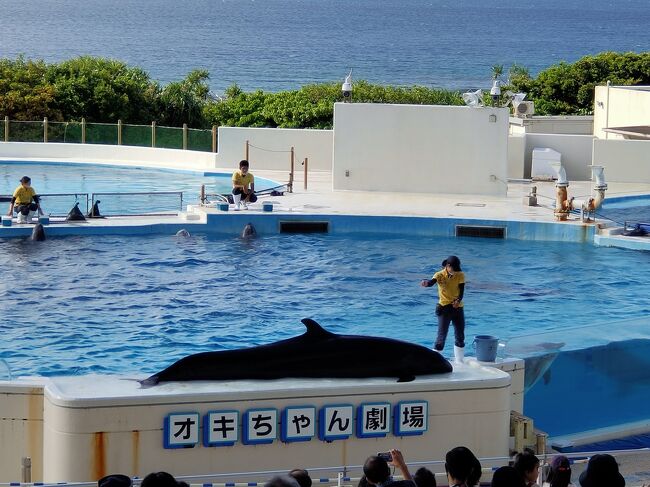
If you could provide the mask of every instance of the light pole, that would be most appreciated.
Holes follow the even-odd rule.
[[[346,77],[343,83],[341,88],[343,97],[345,102],[351,102],[352,88],[352,68],[349,73]]]

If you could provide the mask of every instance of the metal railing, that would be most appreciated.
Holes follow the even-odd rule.
[[[115,123],[87,123],[83,117],[80,122],[53,122],[45,118],[41,121],[23,121],[11,120],[5,116],[0,122],[0,137],[6,142],[78,143],[89,144],[119,145],[177,149],[217,153],[217,127],[213,125],[212,129],[189,129],[186,123],[182,127],[172,127],[158,126],[155,121],[148,125],[138,125],[124,124],[119,120]]]
[[[91,207],[103,202],[103,206],[100,206],[100,211],[102,215],[120,216],[125,216],[137,214],[156,214],[156,212],[166,212],[165,215],[172,211],[164,200],[170,197],[174,200],[178,199],[177,207],[179,211],[183,211],[183,191],[160,191],[158,192],[96,192],[91,194]]]

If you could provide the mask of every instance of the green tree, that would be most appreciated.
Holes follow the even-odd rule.
[[[0,59],[0,115],[7,116],[12,120],[33,121],[42,120],[45,116],[52,120],[62,120],[63,115],[57,107],[55,100],[55,89],[46,81],[47,65],[41,60],[36,61],[26,60],[21,56],[14,60]]]
[[[572,64],[561,62],[542,71],[533,79],[527,76],[517,76],[511,78],[512,87],[518,91],[526,92],[529,99],[535,101],[535,111],[540,114],[558,115],[563,114],[593,114],[594,86],[603,85],[609,80],[613,85],[650,85],[650,52],[638,53],[626,53],[604,52],[593,56],[586,56]]]
[[[204,107],[208,99],[209,89],[207,82],[210,74],[205,70],[194,70],[188,74],[184,80],[167,84],[160,93],[159,100],[160,113],[158,123],[162,125],[175,126],[181,126],[185,123],[194,128],[206,128],[206,121],[204,114]]]
[[[156,119],[156,103],[160,90],[158,84],[151,81],[148,74],[139,68],[129,67],[124,63],[116,60],[83,56],[49,66],[46,79],[54,89],[57,108],[65,120],[78,120],[85,117],[88,122],[106,122],[115,123],[119,118],[125,123],[147,124]]]

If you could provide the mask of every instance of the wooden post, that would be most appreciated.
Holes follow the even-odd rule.
[[[293,191],[294,171],[294,159],[295,155],[294,148],[292,145],[290,152],[290,171],[288,188],[290,193],[294,192]]]
[[[217,128],[214,124],[212,127],[212,151],[213,153],[217,153]]]
[[[245,147],[245,154],[244,159],[248,161],[249,161],[249,140],[246,140]]]
[[[4,132],[4,140],[5,142],[9,142],[9,117],[7,116],[5,116],[4,123],[5,121]]]
[[[47,117],[44,117],[43,124],[43,142],[46,143],[48,142],[48,121]]]
[[[119,118],[117,124],[117,126],[118,133],[117,134],[117,143],[118,145],[122,145],[122,122]]]
[[[184,123],[183,126],[183,150],[187,150],[188,140],[188,127],[186,123]]]
[[[303,163],[304,165],[304,190],[307,190],[308,186],[308,158],[305,158]]]
[[[152,121],[151,128],[151,140],[152,148],[155,148],[156,146],[156,122],[154,121]]]
[[[81,143],[84,144],[86,143],[86,122],[85,118],[82,118],[81,121]]]

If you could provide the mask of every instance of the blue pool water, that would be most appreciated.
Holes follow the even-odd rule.
[[[647,223],[650,222],[650,195],[641,195],[634,197],[630,197],[606,199],[598,213],[604,217],[614,221],[618,223],[622,226],[625,222],[636,223],[643,222]]]
[[[645,318],[650,314],[650,284],[644,271],[650,262],[650,253],[576,244],[482,239],[278,234],[249,241],[235,237],[195,236],[188,239],[166,236],[52,238],[41,243],[18,239],[6,240],[0,249],[0,266],[5,277],[0,285],[1,333],[0,357],[9,363],[14,374],[68,375],[92,373],[123,373],[142,378],[186,355],[203,351],[231,349],[267,343],[302,333],[301,317],[311,317],[333,332],[393,337],[431,346],[435,330],[433,311],[437,291],[419,287],[419,279],[430,276],[450,252],[459,255],[467,278],[466,307],[468,352],[475,334],[492,334],[516,344],[516,337],[544,331],[562,332],[570,325],[607,324],[596,333],[570,331],[567,335],[582,348],[601,345],[610,333],[613,339],[622,336],[616,322],[626,317]],[[635,368],[634,383],[650,380],[650,363]],[[550,423],[548,433],[563,433],[566,427]],[[636,413],[650,417],[649,406],[636,406]],[[615,422],[620,406],[615,411],[599,420]],[[628,388],[637,386],[609,382],[608,387]],[[545,428],[543,407],[537,420]],[[446,355],[454,343],[448,337]],[[640,355],[635,364],[649,360]],[[550,399],[566,394],[555,392]]]
[[[46,213],[67,214],[76,201],[80,203],[80,209],[85,212],[86,199],[81,193],[183,192],[183,208],[188,204],[198,202],[201,185],[205,185],[207,193],[229,193],[232,187],[230,174],[209,173],[206,175],[194,172],[169,171],[146,168],[134,168],[87,164],[79,165],[50,163],[11,163],[3,162],[0,166],[0,195],[12,195],[22,176],[27,175],[32,178],[32,185],[39,194],[72,193],[65,196],[43,196],[42,207]],[[98,196],[101,202],[100,210],[103,214],[181,211],[179,194],[123,196],[103,194]],[[277,186],[278,183],[262,178],[256,178],[256,190],[262,190]]]

